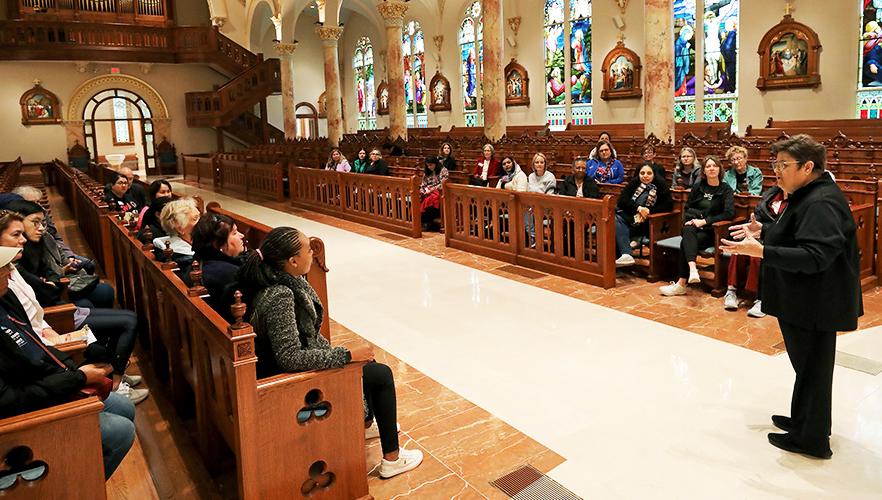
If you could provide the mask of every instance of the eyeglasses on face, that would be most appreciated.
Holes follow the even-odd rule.
[[[791,160],[789,161],[777,161],[772,164],[773,171],[779,173],[783,171],[789,164],[795,164],[799,165],[801,163],[796,160]]]
[[[117,185],[124,186],[129,184],[129,181],[125,179],[119,179],[113,184]]]
[[[35,219],[30,221],[30,223],[37,227],[44,227],[42,228],[48,227],[48,223],[46,220],[42,219]]]

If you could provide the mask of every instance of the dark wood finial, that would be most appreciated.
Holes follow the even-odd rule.
[[[195,297],[201,296],[207,294],[207,289],[202,284],[202,274],[201,265],[198,260],[193,260],[191,266],[191,270],[189,274],[192,285],[188,290],[188,296]]]
[[[174,253],[170,246],[170,242],[165,240],[165,247],[162,252],[163,254],[164,261],[160,267],[165,270],[175,269],[177,266],[173,259],[173,255]]]
[[[238,289],[234,294],[234,303],[230,308],[234,321],[234,322],[231,326],[232,329],[237,330],[245,328],[247,324],[242,322],[247,310],[246,304],[242,302],[242,293]]]
[[[153,241],[153,235],[152,230],[148,224],[143,230],[140,237],[140,240],[142,243],[141,249],[144,251],[149,251],[154,248]]]

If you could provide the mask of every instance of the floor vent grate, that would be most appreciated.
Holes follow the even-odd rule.
[[[489,483],[511,498],[518,500],[580,500],[582,499],[530,465],[526,465]]]

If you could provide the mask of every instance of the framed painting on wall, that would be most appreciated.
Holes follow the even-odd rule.
[[[431,102],[429,107],[431,111],[451,111],[450,89],[451,89],[448,79],[441,74],[439,70],[436,73],[431,80],[429,86]]]
[[[642,64],[639,57],[635,52],[625,46],[621,39],[605,58],[602,65],[603,81],[603,89],[600,97],[605,100],[642,98],[641,79]]]
[[[39,81],[34,81],[35,85],[21,96],[20,101],[23,125],[57,124],[61,122],[61,112],[58,97],[53,93],[43,88]]]
[[[814,88],[820,85],[819,64],[819,54],[821,46],[817,33],[809,27],[796,21],[789,15],[785,15],[781,22],[770,29],[761,40],[758,50],[760,61],[760,75],[756,85],[759,90],[767,90],[806,87]]]
[[[390,98],[389,93],[388,86],[384,80],[377,87],[377,115],[389,115],[389,100]]]
[[[528,106],[530,102],[529,93],[529,77],[526,69],[512,58],[509,64],[504,68],[505,82],[505,100],[506,106]]]

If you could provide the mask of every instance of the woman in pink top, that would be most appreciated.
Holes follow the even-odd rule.
[[[325,170],[335,170],[339,172],[350,172],[351,168],[349,163],[340,150],[335,148],[331,152],[328,162],[326,163]]]

